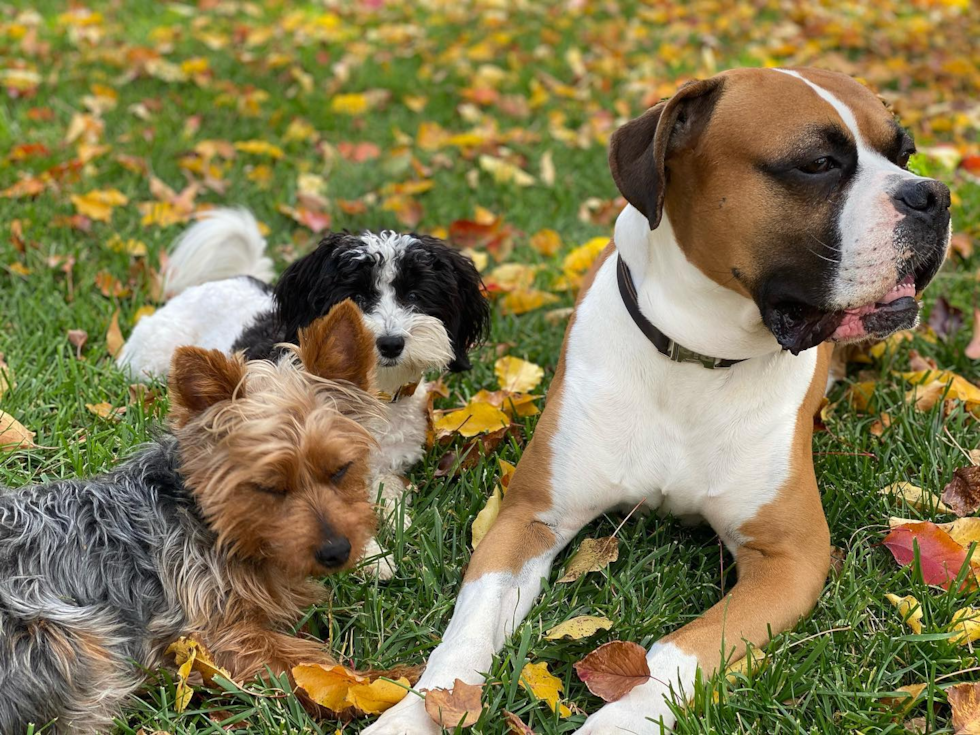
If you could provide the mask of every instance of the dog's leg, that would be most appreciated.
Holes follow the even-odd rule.
[[[536,448],[531,442],[512,481],[499,516],[473,555],[450,623],[440,644],[433,652],[416,689],[451,688],[457,678],[471,684],[482,683],[496,653],[530,609],[541,587],[541,579],[548,574],[555,557],[568,541],[594,515],[560,512],[549,503],[550,493],[545,475],[534,470],[543,463],[542,454],[551,455],[547,449]],[[434,735],[442,731],[425,712],[423,699],[411,693],[407,698],[383,715],[378,722],[364,730],[364,735]]]
[[[288,673],[292,682],[291,668],[303,663],[335,665],[336,661],[327,650],[325,644],[319,641],[301,638],[244,624],[238,624],[227,628],[216,634],[212,630],[205,633],[206,642],[213,652],[217,663],[228,670],[236,680],[249,680],[270,670],[276,675]]]
[[[811,610],[824,585],[829,566],[829,534],[808,452],[805,470],[749,522],[736,529],[725,529],[723,518],[708,518],[725,541],[734,545],[739,579],[732,591],[698,619],[662,639],[650,649],[647,656],[652,678],[618,701],[604,706],[577,732],[581,735],[659,734],[672,728],[675,719],[666,703],[669,697],[682,705],[692,694],[697,669],[707,678],[723,664],[737,660],[745,654],[745,641],[762,647],[771,635],[786,630]]]

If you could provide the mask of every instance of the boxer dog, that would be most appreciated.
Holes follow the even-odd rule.
[[[471,559],[451,622],[417,688],[452,687],[455,679],[479,684],[505,640],[528,612],[557,553],[588,523],[601,514],[642,503],[663,513],[704,518],[738,561],[739,583],[708,612],[654,644],[647,654],[652,678],[588,718],[579,734],[659,733],[675,725],[669,701],[685,702],[699,671],[703,677],[793,625],[815,605],[829,570],[830,539],[811,460],[812,417],[823,395],[832,343],[877,338],[917,324],[919,293],[943,262],[949,244],[949,190],[940,182],[915,175],[905,168],[914,143],[873,93],[846,75],[810,69],[739,69],[692,83],[615,132],[609,154],[612,175],[628,204],[616,222],[613,240],[597,261],[578,298],[543,415],[510,483],[500,515]],[[370,735],[418,735],[438,732],[418,696],[410,695],[363,732]]]

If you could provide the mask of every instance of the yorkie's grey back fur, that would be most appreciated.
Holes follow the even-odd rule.
[[[166,645],[180,634],[185,621],[178,596],[181,586],[217,578],[212,536],[200,517],[177,472],[177,441],[167,435],[106,475],[84,480],[74,479],[14,490],[0,486],[0,734],[23,734],[30,722],[39,728],[53,720],[53,732],[90,733],[108,728],[123,701],[143,680],[142,668],[159,666]]]

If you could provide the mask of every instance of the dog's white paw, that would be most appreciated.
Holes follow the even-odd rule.
[[[443,730],[434,723],[424,709],[424,700],[415,694],[410,693],[407,697],[383,714],[378,721],[361,731],[362,735],[439,735]]]
[[[619,701],[607,704],[588,718],[581,728],[576,731],[576,735],[661,735],[672,732],[675,718],[664,698],[664,687],[659,682],[651,681],[636,688]]]
[[[365,546],[363,557],[364,561],[360,567],[360,571],[367,576],[376,577],[382,581],[388,581],[393,578],[397,569],[393,557],[390,553],[384,553],[376,539],[372,538]]]

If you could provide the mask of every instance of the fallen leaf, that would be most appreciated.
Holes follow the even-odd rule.
[[[472,401],[461,409],[449,412],[434,422],[433,429],[438,434],[447,434],[457,433],[464,437],[472,437],[480,434],[498,430],[509,425],[510,421],[506,414],[499,409],[487,403]]]
[[[530,244],[537,252],[546,257],[550,257],[556,254],[560,250],[562,242],[559,233],[552,229],[542,229],[533,235],[530,239]]]
[[[518,289],[505,294],[500,301],[500,312],[505,315],[520,315],[553,303],[559,300],[555,294],[537,289]]]
[[[961,310],[950,305],[944,296],[940,296],[933,305],[928,320],[929,325],[939,338],[946,339],[956,333],[964,324],[963,314]]]
[[[91,219],[106,222],[110,222],[114,208],[126,205],[129,200],[123,193],[115,189],[93,190],[81,195],[71,195],[70,198],[77,211]]]
[[[518,166],[504,160],[487,155],[480,155],[479,164],[482,169],[491,174],[496,184],[507,184],[512,183],[519,187],[528,187],[536,184],[536,179]]]
[[[949,628],[950,631],[957,633],[949,642],[960,645],[966,645],[980,639],[980,610],[975,608],[967,607],[958,610],[954,612]]]
[[[494,366],[494,370],[497,377],[499,386],[502,390],[514,393],[527,393],[533,390],[542,380],[544,372],[540,366],[516,357],[506,356],[497,360]]]
[[[579,548],[566,566],[564,575],[556,581],[560,583],[573,582],[588,573],[601,570],[618,559],[618,539],[614,537],[606,537],[598,539],[588,538],[584,540]]]
[[[651,675],[644,648],[636,643],[621,641],[614,641],[601,646],[573,665],[576,673],[592,693],[608,702],[616,702],[637,686],[648,682]]]
[[[303,688],[314,702],[338,714],[353,708],[369,714],[379,714],[400,701],[408,694],[411,684],[409,679],[403,676],[397,678],[394,683],[376,677],[373,682],[367,677],[355,673],[339,665],[330,666],[312,663],[304,663],[293,668],[292,673],[297,685]]]
[[[526,664],[523,668],[520,675],[520,685],[539,699],[544,700],[554,712],[558,713],[560,717],[565,718],[571,715],[571,710],[560,701],[560,696],[564,689],[563,682],[548,671],[548,664],[544,662]]]
[[[922,629],[923,612],[920,602],[913,596],[907,596],[901,597],[890,593],[885,595],[886,599],[897,608],[903,619],[903,622],[917,634],[922,634]]]
[[[262,140],[250,140],[246,141],[239,141],[234,143],[234,149],[238,151],[254,155],[268,157],[277,160],[284,157],[284,152],[280,147]]]
[[[521,718],[514,713],[506,710],[504,710],[505,721],[508,726],[511,735],[535,735],[534,731],[520,719]]]
[[[954,735],[980,735],[980,682],[957,684],[949,687],[945,691],[949,703],[952,709],[952,723]]]
[[[117,408],[106,402],[101,402],[97,404],[85,404],[88,411],[103,419],[113,421],[118,421],[121,415],[125,413],[126,407]]]
[[[964,351],[965,356],[973,360],[980,360],[980,308],[975,307],[974,311],[973,334],[971,340]]]
[[[980,467],[972,465],[958,468],[954,471],[953,476],[946,486],[942,495],[942,499],[950,508],[952,512],[961,517],[974,514],[980,507]]]
[[[911,507],[924,512],[952,513],[953,511],[942,502],[938,496],[908,482],[897,482],[880,489],[881,494],[890,497],[900,498]]]
[[[12,416],[4,411],[0,411],[0,448],[6,450],[31,448],[35,446],[34,441],[35,434],[27,429],[18,421]]]
[[[481,702],[482,686],[468,684],[457,678],[451,691],[439,688],[425,691],[425,710],[436,724],[451,730],[458,727],[467,728],[475,724],[481,716],[483,707]]]
[[[472,541],[472,547],[475,551],[498,516],[502,501],[502,493],[501,489],[498,485],[494,490],[484,507],[479,512],[473,522],[471,527]]]
[[[0,352],[0,399],[9,390],[15,387],[15,384],[13,372],[6,363],[3,358],[3,354]]]
[[[545,635],[546,640],[559,640],[565,638],[577,640],[591,636],[601,630],[610,630],[613,624],[609,618],[593,616],[578,616],[557,625],[548,630]]]
[[[881,700],[883,704],[892,709],[898,710],[902,713],[908,712],[924,691],[928,688],[928,684],[923,683],[902,686],[894,691],[903,693],[899,696],[893,697],[885,697]]]
[[[113,314],[106,335],[106,344],[109,355],[114,358],[119,351],[123,346],[125,342],[119,326],[119,310],[117,309]]]
[[[889,549],[898,563],[903,566],[912,564],[915,557],[914,548],[918,548],[922,576],[926,583],[940,586],[946,589],[957,576],[967,559],[965,549],[958,544],[944,531],[931,522],[921,522],[895,528],[885,538],[882,543]]]
[[[76,348],[76,358],[80,359],[82,351],[88,339],[88,333],[84,330],[77,329],[67,330],[67,338],[70,344]]]
[[[212,655],[204,645],[193,638],[183,636],[169,645],[166,651],[166,655],[173,655],[179,668],[177,672],[178,680],[175,697],[174,710],[182,713],[188,706],[193,695],[193,689],[187,682],[192,671],[198,671],[206,683],[212,683],[213,677],[218,674],[231,681],[230,673],[214,664]]]

